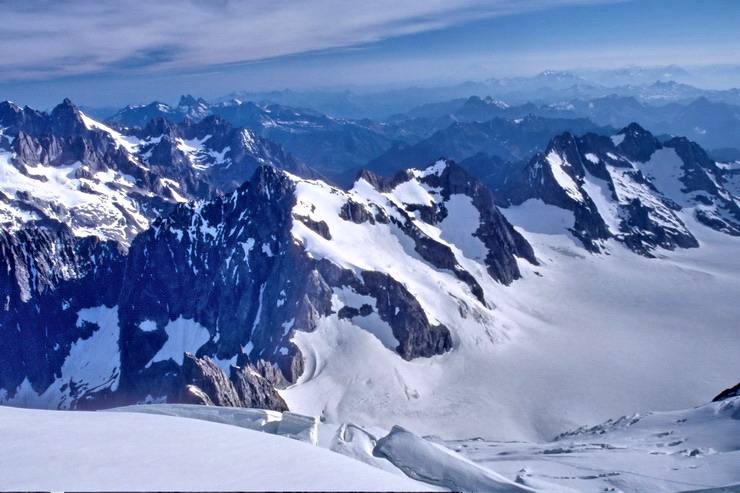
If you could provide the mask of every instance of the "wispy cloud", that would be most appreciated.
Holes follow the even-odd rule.
[[[359,2],[343,0],[144,0],[0,0],[0,78],[7,80],[38,80],[74,75],[132,71],[139,72],[162,72],[196,69],[234,63],[255,61],[319,50],[345,48],[399,36],[444,28],[477,19],[579,4],[610,3],[616,0],[377,0]]]

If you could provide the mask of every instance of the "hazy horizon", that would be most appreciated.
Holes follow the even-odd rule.
[[[289,0],[269,3],[191,0],[187,2],[94,2],[90,0],[72,0],[63,4],[46,0],[0,0],[7,35],[0,37],[0,98],[45,109],[67,97],[84,106],[119,106],[157,101],[174,102],[181,93],[212,99],[237,91],[304,90],[321,88],[379,90],[420,85],[452,85],[466,81],[534,75],[545,70],[592,71],[634,66],[649,67],[677,65],[690,71],[683,81],[709,89],[735,87],[740,68],[740,34],[733,23],[740,13],[740,3],[729,0],[710,0],[699,4],[685,0],[497,0],[448,0],[393,2],[386,0],[368,5],[332,0],[319,0],[310,4]]]

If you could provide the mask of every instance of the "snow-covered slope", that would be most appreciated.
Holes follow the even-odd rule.
[[[4,438],[0,453],[0,489],[22,491],[137,491],[423,491],[431,487],[296,440],[228,425],[184,418],[133,413],[100,413],[27,410],[0,406],[0,435]]]
[[[502,216],[488,191],[458,167],[445,161],[383,179],[364,172],[350,191],[262,166],[249,183],[230,194],[210,201],[181,205],[134,241],[127,255],[102,263],[112,274],[82,272],[76,283],[59,282],[57,289],[32,289],[32,303],[13,302],[22,312],[4,311],[0,347],[7,363],[0,377],[0,400],[40,406],[103,406],[120,395],[133,402],[191,397],[183,388],[193,384],[213,401],[229,402],[241,375],[259,374],[258,385],[279,387],[290,409],[336,423],[347,421],[389,428],[397,423],[417,432],[452,437],[486,436],[502,439],[549,439],[566,429],[636,411],[675,409],[696,405],[737,379],[740,268],[729,200],[711,165],[689,142],[657,143],[641,132],[613,137],[561,138],[524,169],[538,171],[523,192],[544,192],[511,203]],[[75,357],[105,334],[119,334],[95,376]],[[169,150],[194,140],[177,137],[183,129],[173,129]],[[205,146],[205,134],[192,133]]]
[[[680,409],[706,402],[715,392],[737,380],[740,364],[735,356],[740,349],[739,327],[740,309],[735,301],[740,280],[737,240],[693,222],[701,248],[663,253],[660,259],[647,259],[615,244],[610,255],[590,255],[579,242],[551,229],[563,214],[560,208],[533,203],[504,210],[508,218],[534,246],[540,266],[522,265],[524,277],[507,287],[485,286],[497,306],[488,330],[505,336],[499,340],[462,328],[457,349],[441,357],[407,362],[395,360],[362,331],[343,322],[327,323],[311,334],[297,333],[296,340],[308,359],[317,361],[315,375],[282,392],[292,410],[312,414],[323,413],[332,420],[374,424],[387,428],[397,423],[418,433],[454,437],[482,436],[504,440],[521,439],[546,440],[571,427],[637,411]]]
[[[556,491],[600,492],[605,491],[638,492],[669,492],[717,489],[712,491],[738,491],[740,487],[740,404],[740,398],[737,397],[687,410],[634,414],[591,427],[585,427],[562,434],[553,441],[544,444],[492,442],[483,440],[435,441],[450,448],[484,468],[488,468],[520,483],[537,489],[557,485]]]
[[[701,245],[698,249],[653,250],[660,258],[641,257],[608,237],[601,242],[609,255],[593,255],[563,229],[573,212],[532,199],[503,211],[525,240],[493,208],[491,195],[454,165],[442,161],[424,170],[411,170],[388,180],[364,173],[350,191],[262,168],[251,182],[233,194],[211,202],[183,206],[137,239],[118,274],[103,283],[116,293],[104,297],[57,297],[65,291],[45,294],[41,304],[44,324],[31,327],[22,319],[9,319],[3,340],[10,372],[6,372],[3,399],[31,404],[48,389],[82,390],[63,402],[104,406],[113,386],[84,386],[85,374],[58,373],[75,346],[93,344],[90,336],[110,327],[81,319],[87,309],[110,310],[117,316],[121,337],[108,356],[121,364],[120,386],[114,390],[132,400],[177,399],[186,372],[182,351],[209,358],[222,367],[254,365],[275,369],[293,385],[281,392],[291,410],[337,423],[347,421],[390,428],[397,423],[418,433],[455,437],[483,436],[501,439],[548,439],[569,428],[636,411],[675,409],[696,405],[737,379],[740,309],[735,301],[740,278],[736,238],[708,227],[683,210],[675,212]],[[41,341],[38,357],[59,345],[42,370],[26,370],[39,361],[30,349],[22,356],[11,350],[28,329]],[[54,327],[55,338],[43,338],[45,327]],[[275,374],[261,376],[276,384]]]

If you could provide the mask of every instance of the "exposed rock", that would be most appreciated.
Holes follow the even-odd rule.
[[[189,353],[185,353],[183,362],[182,371],[183,384],[179,399],[181,402],[220,406],[243,407],[267,409],[279,411],[287,411],[288,407],[269,381],[256,372],[254,368],[250,366],[241,367],[231,366],[229,378],[208,356],[197,358]]]
[[[239,367],[231,366],[230,371],[230,379],[241,399],[242,406],[247,407],[285,411],[289,409],[285,402],[275,389],[272,383],[255,371],[253,367],[249,366],[245,367]]]
[[[294,215],[295,220],[296,219],[305,225],[310,229],[318,234],[327,240],[331,240],[331,234],[328,226],[325,221],[316,221],[306,216]]]
[[[352,200],[348,200],[340,209],[340,218],[351,221],[357,224],[361,224],[365,222],[375,223],[375,219],[371,213],[362,205]]]
[[[740,382],[738,384],[730,388],[726,389],[712,399],[712,402],[720,401],[734,397],[740,396]]]
[[[220,368],[208,357],[197,358],[189,353],[185,353],[182,368],[182,376],[184,381],[183,390],[183,400],[185,400],[185,395],[191,393],[187,390],[189,386],[195,386],[208,396],[214,405],[221,406],[244,407],[250,406],[242,406],[243,402],[239,394],[233,384]]]
[[[380,317],[392,327],[394,337],[400,342],[395,351],[405,359],[410,360],[417,357],[429,357],[449,351],[452,347],[451,333],[443,324],[432,325],[418,302],[408,291],[405,287],[386,274],[368,271],[363,271],[362,277],[369,292],[377,301],[377,307]]]

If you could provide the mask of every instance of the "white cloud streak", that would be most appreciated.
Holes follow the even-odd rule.
[[[579,4],[610,3],[618,0],[374,0],[368,1],[328,0],[0,0],[0,80],[41,80],[73,75],[102,74],[114,72],[163,73],[260,60],[315,51],[352,47],[393,37],[439,29],[478,19]]]

